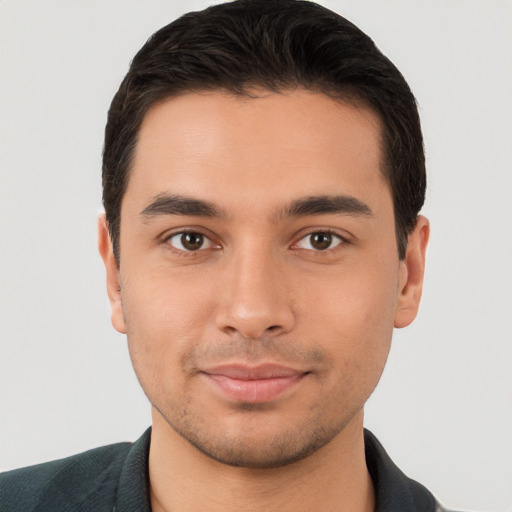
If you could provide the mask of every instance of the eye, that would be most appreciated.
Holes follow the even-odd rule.
[[[299,242],[294,246],[298,248],[316,251],[323,251],[334,248],[342,243],[343,239],[339,236],[327,231],[318,231],[309,234],[301,239],[300,238]]]
[[[202,233],[189,231],[174,234],[167,239],[167,243],[172,246],[172,247],[181,251],[190,252],[198,251],[202,249],[208,249],[218,247]]]

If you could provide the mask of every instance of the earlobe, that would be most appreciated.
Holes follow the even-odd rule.
[[[422,293],[425,267],[425,256],[430,233],[429,220],[422,216],[419,216],[414,230],[409,236],[407,250],[404,260],[400,262],[400,271],[398,297],[394,326],[400,328],[408,326],[415,318],[417,314]]]
[[[123,334],[126,333],[121,297],[119,269],[113,253],[113,249],[106,219],[105,215],[103,214],[98,217],[98,245],[99,251],[104,263],[106,271],[106,279],[107,291],[111,308],[111,318],[112,324],[117,331]]]

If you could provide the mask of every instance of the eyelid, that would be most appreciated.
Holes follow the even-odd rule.
[[[205,233],[204,229],[192,227],[184,228],[182,227],[166,233],[162,238],[162,242],[170,247],[170,249],[176,252],[186,255],[193,255],[209,249],[218,249],[222,246],[212,240],[212,236]],[[176,247],[170,243],[171,239],[178,236],[181,236],[188,233],[191,233],[201,235],[204,239],[205,242],[209,242],[207,247],[202,247],[194,251],[183,248]]]
[[[161,237],[162,243],[167,244],[172,251],[186,255],[193,255],[211,249],[219,249],[223,248],[220,244],[214,241],[214,236],[208,233],[204,228],[192,226],[190,227],[181,227],[167,232]],[[350,243],[350,235],[343,233],[338,230],[331,228],[314,227],[302,230],[295,238],[295,240],[290,247],[296,249],[321,253],[327,253],[335,250],[341,245],[345,245]],[[196,251],[178,248],[170,244],[170,240],[174,237],[182,235],[187,233],[195,233],[201,235],[208,243],[208,247],[202,247]],[[338,239],[338,243],[333,246],[323,250],[311,248],[310,249],[299,247],[298,244],[305,239],[316,233],[323,233],[331,235],[334,239]]]
[[[301,233],[300,235],[296,237],[296,241],[292,244],[291,248],[296,249],[310,251],[320,253],[327,253],[335,250],[340,246],[350,243],[349,235],[344,235],[335,230],[331,228],[320,228],[317,227],[310,229],[306,232]],[[331,247],[322,250],[313,248],[309,249],[307,248],[299,247],[299,243],[312,235],[318,233],[328,234],[340,241]]]

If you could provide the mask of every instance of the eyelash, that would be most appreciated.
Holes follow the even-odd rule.
[[[316,230],[310,231],[299,238],[299,240],[292,245],[292,248],[296,247],[300,250],[310,251],[314,253],[322,254],[329,253],[334,251],[340,246],[349,243],[346,237],[344,237],[337,232],[331,229],[314,229]],[[337,238],[338,243],[325,249],[305,249],[297,247],[299,243],[316,234],[320,234],[325,235],[332,237],[332,243],[334,243]]]
[[[184,257],[196,256],[202,251],[206,250],[208,248],[203,248],[204,242],[209,241],[210,244],[216,247],[208,247],[211,249],[216,248],[220,248],[220,246],[212,241],[210,237],[201,231],[197,229],[183,229],[179,231],[172,233],[164,238],[164,243],[167,244],[174,253]],[[203,243],[199,249],[195,250],[186,250],[185,248],[181,249],[172,245],[171,240],[176,237],[182,237],[188,234],[198,235],[203,238]]]
[[[221,246],[212,241],[210,237],[198,229],[183,229],[166,236],[163,241],[174,253],[186,257],[197,256],[200,252],[209,249],[220,249]],[[333,252],[340,246],[350,243],[347,238],[341,235],[337,232],[331,229],[325,228],[327,229],[315,229],[304,234],[295,242],[291,246],[292,249],[302,250],[314,253],[323,254]],[[193,234],[203,237],[203,242],[208,241],[214,247],[203,248],[202,246],[195,250],[188,250],[175,247],[171,244],[171,240],[176,237],[180,236],[182,237],[188,234]],[[329,246],[327,249],[311,249],[298,247],[298,244],[302,241],[316,234],[328,235],[333,238],[332,242],[334,242],[336,238],[338,241],[334,247]]]

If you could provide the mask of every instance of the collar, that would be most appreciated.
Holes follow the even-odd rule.
[[[116,503],[114,506],[114,512],[151,512],[151,508],[149,486],[149,452],[151,436],[151,426],[145,432],[133,445],[126,458],[121,471],[117,493]]]
[[[441,512],[441,508],[431,493],[422,485],[406,476],[393,462],[375,436],[369,431],[365,429],[364,434],[366,463],[374,486],[376,503],[375,512],[401,512],[405,511],[416,512]]]

